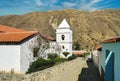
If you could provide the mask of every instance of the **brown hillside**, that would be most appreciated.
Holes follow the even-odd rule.
[[[24,29],[29,30],[35,30],[40,31],[47,34],[48,35],[55,37],[55,30],[60,23],[65,17],[71,26],[73,30],[73,41],[75,42],[79,42],[80,46],[81,49],[88,48],[90,49],[95,47],[100,41],[106,38],[117,36],[120,36],[120,10],[105,10],[90,12],[84,12],[77,10],[68,9],[66,10],[55,11],[43,12],[36,12],[30,13],[23,15],[17,15],[1,16],[0,19],[0,24],[2,24],[15,27]]]

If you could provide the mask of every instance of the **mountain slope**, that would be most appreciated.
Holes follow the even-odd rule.
[[[2,24],[18,28],[29,30],[35,30],[40,31],[49,35],[53,37],[55,37],[55,30],[63,19],[66,18],[71,27],[73,31],[73,42],[75,43],[79,43],[81,49],[87,48],[91,49],[98,45],[100,41],[101,41],[106,38],[117,36],[119,36],[120,34],[120,10],[105,10],[90,12],[84,12],[77,10],[67,9],[65,10],[56,11],[40,12],[36,12],[30,13],[23,15],[17,15],[1,16],[0,19],[0,24]]]

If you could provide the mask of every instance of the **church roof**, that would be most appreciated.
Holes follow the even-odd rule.
[[[10,32],[12,33],[0,33],[0,42],[19,42],[35,34],[37,33],[35,32],[18,32],[20,33],[16,32],[17,33]]]
[[[6,26],[4,25],[0,25],[0,42],[20,42],[25,39],[29,37],[37,34],[38,35],[39,35],[44,39],[52,41],[56,39],[51,38],[53,37],[47,36],[47,35],[40,32],[34,31],[28,31],[24,30],[11,27]]]
[[[3,33],[8,32],[27,32],[25,30],[19,29],[16,28],[3,25],[0,25],[0,33],[5,32]]]
[[[0,25],[0,42],[19,42],[37,33],[36,31],[27,31],[20,29],[15,28],[6,26],[4,25]]]
[[[70,28],[70,27],[67,21],[66,20],[65,18],[58,27],[58,28],[62,28],[60,29],[64,28],[67,29],[65,28]]]

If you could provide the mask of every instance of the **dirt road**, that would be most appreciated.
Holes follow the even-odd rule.
[[[85,58],[77,58],[74,63],[67,68],[67,70],[66,70],[61,73],[59,73],[61,74],[51,79],[50,81],[100,81],[99,78],[97,69],[94,65],[94,64],[90,62],[85,62],[87,61],[83,59]]]

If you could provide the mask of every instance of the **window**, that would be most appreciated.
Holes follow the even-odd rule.
[[[66,47],[62,46],[63,49]]]
[[[65,36],[63,35],[61,37],[63,41],[65,38]]]

